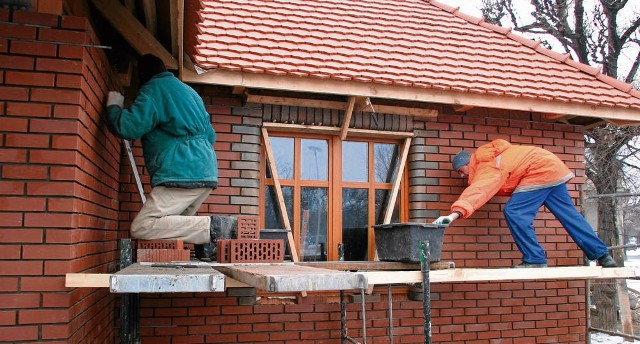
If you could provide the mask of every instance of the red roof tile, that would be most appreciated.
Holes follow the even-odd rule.
[[[205,70],[225,70],[320,79],[349,80],[365,83],[384,84],[482,94],[640,109],[639,92],[631,90],[630,85],[603,75],[598,69],[573,61],[569,57],[546,49],[539,44],[507,29],[490,24],[437,1],[419,0],[317,0],[310,1],[288,0],[192,0],[201,5],[201,11],[186,11],[186,45],[194,63]]]

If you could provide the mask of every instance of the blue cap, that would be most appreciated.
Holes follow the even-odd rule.
[[[454,171],[455,170],[457,170],[464,166],[469,164],[471,153],[466,151],[459,151],[454,157],[452,163]]]

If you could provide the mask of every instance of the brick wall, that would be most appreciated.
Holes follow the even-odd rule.
[[[0,9],[0,36],[11,39],[0,39],[0,341],[17,342],[27,341],[76,342],[102,342],[113,337],[114,299],[105,289],[70,289],[64,287],[65,272],[106,272],[114,269],[113,263],[118,258],[116,223],[117,218],[120,156],[118,143],[105,134],[106,128],[100,120],[105,89],[109,83],[108,64],[102,50],[80,46],[79,44],[98,44],[86,19],[82,18]]]
[[[0,341],[23,342],[43,341],[69,343],[116,341],[116,298],[105,289],[64,288],[65,272],[109,272],[115,268],[118,239],[128,235],[129,222],[140,208],[135,182],[126,158],[122,160],[120,142],[108,133],[100,118],[105,92],[113,87],[102,50],[76,45],[97,43],[85,19],[0,9],[0,37],[14,37],[0,42]],[[538,342],[583,343],[586,339],[585,282],[556,282],[436,284],[432,286],[433,342],[466,343],[531,343]],[[142,295],[142,333],[144,343],[199,342],[339,343],[340,312],[334,296],[300,298],[292,304],[269,304],[268,297],[255,302],[253,296],[237,295],[233,289],[225,293],[195,294]],[[427,221],[444,212],[465,186],[449,171],[451,157],[461,148],[473,148],[496,137],[508,138],[513,142],[541,145],[559,154],[580,177],[571,182],[582,183],[582,134],[572,126],[543,123],[527,114],[493,112],[460,114],[443,107],[438,121],[413,121],[415,138],[410,157],[411,220]],[[217,150],[220,168],[220,186],[201,207],[201,214],[217,215],[258,214],[259,208],[260,127],[263,115],[262,106],[245,105],[226,88],[194,86],[204,99],[218,135]],[[506,199],[497,198],[470,218],[448,228],[442,258],[462,267],[508,266],[520,258],[500,213]],[[539,236],[553,265],[578,265],[583,257],[552,215],[543,211],[538,218]],[[397,287],[393,305],[395,336],[405,343],[423,343],[422,302],[407,300],[406,293]],[[379,299],[367,303],[367,336],[376,343],[387,343],[387,314],[386,288],[381,288]],[[361,338],[360,305],[352,302],[348,306],[349,335]],[[137,141],[134,150],[145,184],[149,185]],[[573,195],[577,197],[577,184],[569,184]]]

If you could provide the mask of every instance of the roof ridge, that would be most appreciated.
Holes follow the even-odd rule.
[[[460,7],[453,7],[442,3],[437,0],[423,0],[426,2],[470,23],[483,27],[503,35],[521,44],[562,63],[577,69],[580,71],[593,76],[612,87],[639,99],[640,97],[640,91],[634,89],[633,85],[604,74],[602,73],[601,68],[588,65],[572,59],[570,53],[564,54],[559,53],[544,47],[538,42],[521,35],[513,32],[512,28],[507,28],[486,22],[484,17],[479,18],[459,11]]]

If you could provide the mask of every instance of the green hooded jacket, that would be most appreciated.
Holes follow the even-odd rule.
[[[132,140],[141,139],[145,163],[151,177],[151,183],[154,187],[165,183],[196,184],[217,182],[218,176],[217,159],[212,146],[216,137],[202,99],[192,88],[179,80],[170,72],[162,72],[154,76],[141,87],[130,109],[124,109],[114,104],[107,108],[107,119],[110,130],[120,138]]]

